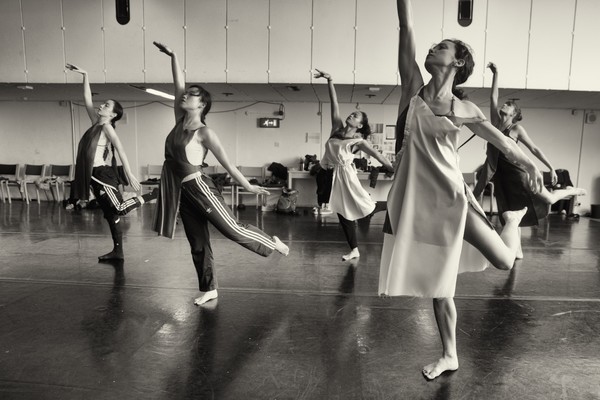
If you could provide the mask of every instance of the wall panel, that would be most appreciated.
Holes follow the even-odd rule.
[[[149,83],[156,82],[168,82],[172,81],[172,71],[170,65],[170,58],[160,51],[153,45],[153,41],[163,42],[171,48],[178,56],[181,68],[184,68],[184,0],[170,0],[166,2],[162,0],[144,0],[144,30],[145,82]]]
[[[356,65],[356,83],[391,84],[397,84],[399,80],[398,67],[398,56],[399,26],[395,3],[385,0],[357,0]]]
[[[64,51],[60,0],[49,0],[41,2],[34,0],[21,0],[24,26],[25,26],[25,46],[28,82],[64,83],[66,79],[64,69]]]
[[[122,82],[139,83],[144,82],[144,37],[142,28],[143,26],[143,0],[130,0],[130,20],[128,24],[124,25],[120,25],[116,20],[115,0],[103,0],[105,48],[106,78],[107,82]]]
[[[459,25],[457,20],[458,10],[458,1],[445,1],[444,6],[444,12],[443,33],[444,39],[458,39],[468,44],[472,48],[475,65],[473,72],[467,81],[461,85],[468,87],[481,87],[483,84],[483,77],[485,66],[485,38],[487,7],[487,2],[481,1],[474,1],[472,23],[466,27]]]
[[[103,25],[102,2],[95,0],[62,0],[63,6],[63,17],[65,29],[65,56],[66,62],[74,64],[86,70],[87,71],[91,82],[105,83],[104,62],[104,48],[102,27]],[[81,83],[82,80],[79,74],[67,72],[67,83]]]
[[[568,89],[572,40],[572,35],[575,7],[575,0],[532,0],[532,14],[527,79],[527,88],[536,89]]]
[[[574,35],[569,90],[579,90],[600,91],[600,79],[598,76],[598,65],[600,61],[600,56],[598,52],[598,40],[600,40],[600,24],[598,20],[600,16],[600,1],[596,0],[577,0],[577,5]]]
[[[269,0],[255,0],[250,2],[246,0],[227,0],[228,7],[227,24],[227,82],[234,83],[246,82],[263,83],[268,83],[268,38]]]
[[[484,67],[490,62],[494,62],[499,70],[499,86],[507,88],[521,88],[525,87],[526,78],[529,40],[529,31],[531,4],[531,0],[488,0],[487,34],[485,48],[485,60],[483,60]],[[490,87],[492,82],[492,75],[487,69],[484,74],[484,86]]]
[[[26,82],[27,78],[25,71],[25,54],[23,44],[23,34],[21,28],[21,9],[19,0],[4,0],[2,11],[0,14],[0,54],[2,54],[2,82]]]
[[[270,9],[269,69],[269,82],[276,83],[311,83],[311,38],[312,0],[278,0],[271,2]]]
[[[185,34],[185,64],[183,59],[179,60],[186,69],[186,79],[190,82],[226,82],[226,46],[227,40],[225,27],[227,23],[227,2],[223,0],[206,0],[202,1],[185,1],[185,23],[186,27]]]
[[[355,26],[356,10],[355,1],[341,0],[330,0],[326,1],[315,1],[313,11],[313,39],[312,68],[317,68],[332,73],[336,83],[354,83],[354,77],[355,61],[354,57],[355,45]]]

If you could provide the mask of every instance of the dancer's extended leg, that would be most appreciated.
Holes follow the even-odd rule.
[[[584,189],[569,186],[568,188],[555,190],[551,192],[544,188],[542,190],[538,195],[540,197],[549,205],[553,204],[566,197],[573,196],[582,196],[587,194],[586,190]]]
[[[508,211],[502,214],[505,221],[505,225],[500,235],[490,227],[480,214],[471,207],[469,207],[465,229],[464,239],[478,249],[497,269],[510,270],[514,263],[520,245],[519,224],[526,212],[527,208],[517,211]]]

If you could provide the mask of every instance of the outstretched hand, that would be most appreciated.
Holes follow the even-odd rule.
[[[543,176],[537,167],[533,166],[527,170],[528,174],[529,182],[530,187],[533,193],[541,193],[544,186],[543,180]]]
[[[67,63],[65,66],[68,69],[75,72],[82,74],[85,74],[88,73],[84,70],[80,68],[75,65]]]
[[[262,187],[255,185],[251,185],[245,190],[247,190],[258,195],[269,195],[270,193],[270,192]]]
[[[322,77],[328,80],[328,81],[332,79],[330,74],[328,73],[315,68],[314,78],[320,78]]]
[[[497,72],[497,68],[495,64],[496,63],[490,62],[489,62],[487,66],[487,68],[489,68],[493,74],[496,74]]]
[[[162,52],[170,56],[174,55],[173,54],[173,52],[170,48],[163,44],[159,42],[153,41],[153,44]]]

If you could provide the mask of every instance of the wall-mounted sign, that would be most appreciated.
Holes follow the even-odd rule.
[[[280,126],[280,120],[282,119],[276,118],[258,118],[257,120],[257,124],[259,128],[279,128]]]

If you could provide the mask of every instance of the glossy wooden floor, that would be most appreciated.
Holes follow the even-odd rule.
[[[248,210],[240,212],[240,218],[282,238],[291,246],[290,257],[260,258],[215,233],[213,242],[220,285],[220,299],[200,308],[192,304],[198,285],[181,225],[174,241],[158,237],[150,230],[154,204],[124,217],[126,261],[122,264],[98,264],[96,257],[111,249],[108,229],[99,211],[66,211],[54,203],[30,204],[0,204],[0,399],[549,399],[600,399],[600,222],[584,218],[576,222],[555,214],[536,228],[523,228],[524,258],[510,273],[494,270],[460,276],[457,289],[459,370],[427,383],[420,374],[421,367],[439,357],[441,349],[430,300],[407,298],[379,298],[376,293],[382,237],[383,212],[359,225],[360,259],[357,263],[341,262],[340,255],[348,250],[335,217],[319,219],[307,212],[294,217]]]

